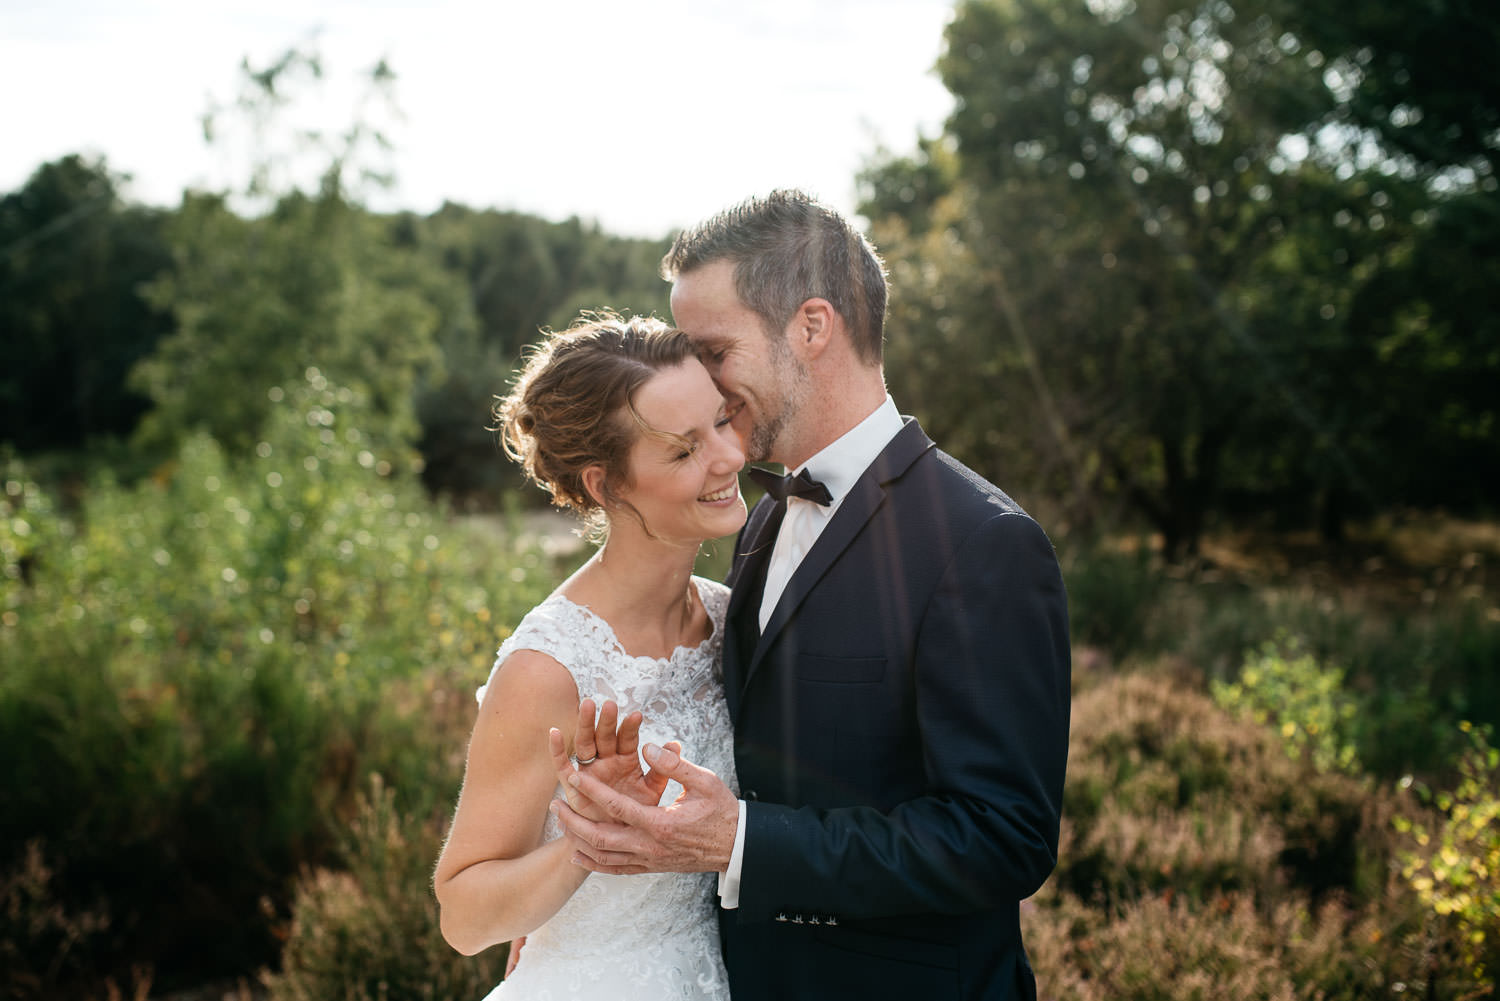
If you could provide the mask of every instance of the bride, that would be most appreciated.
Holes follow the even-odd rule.
[[[444,938],[467,955],[525,936],[524,956],[489,999],[729,999],[718,945],[714,874],[594,875],[571,862],[572,851],[548,805],[560,793],[547,738],[555,728],[581,766],[641,800],[676,798],[676,785],[641,772],[635,749],[641,738],[668,743],[735,784],[731,730],[718,673],[727,588],[691,574],[702,541],[736,533],[747,516],[736,478],[745,458],[720,396],[685,335],[656,320],[600,314],[550,336],[528,362],[514,389],[497,407],[505,449],[556,502],[589,518],[606,541],[590,559],[521,622],[501,647],[480,702],[455,815],[434,876]],[[597,738],[577,721],[593,714],[590,702],[604,705]],[[616,708],[625,718],[615,750]]]

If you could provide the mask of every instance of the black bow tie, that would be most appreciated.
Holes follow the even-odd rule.
[[[813,479],[806,469],[795,476],[783,476],[759,467],[752,467],[747,470],[749,476],[777,501],[790,497],[798,497],[823,506],[830,505],[832,498],[830,492],[822,482]]]

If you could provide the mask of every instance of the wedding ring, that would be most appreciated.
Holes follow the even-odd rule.
[[[597,753],[586,759],[579,758],[575,760],[580,767],[590,764],[597,759]]]

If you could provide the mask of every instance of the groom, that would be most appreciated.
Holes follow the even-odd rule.
[[[1068,735],[1070,657],[1065,593],[1052,547],[1041,528],[1007,495],[936,448],[913,419],[900,417],[882,379],[882,333],[887,290],[883,266],[868,242],[840,215],[796,191],[741,203],[679,236],[663,262],[675,323],[695,341],[752,459],[780,463],[800,477],[773,477],[736,543],[724,650],[724,684],[734,727],[740,799],[712,774],[666,750],[647,747],[648,763],[685,787],[672,809],[643,806],[614,793],[584,770],[569,779],[616,821],[595,823],[559,804],[559,818],[585,845],[575,861],[600,872],[711,871],[720,873],[721,935],[735,1001],[786,998],[1032,998],[1036,991],[1018,925],[1019,901],[1037,891],[1055,864]]]

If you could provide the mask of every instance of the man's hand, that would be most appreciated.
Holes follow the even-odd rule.
[[[549,732],[549,744],[558,780],[574,811],[597,821],[610,819],[602,810],[581,796],[568,780],[586,768],[591,776],[610,788],[642,804],[657,806],[669,780],[655,773],[642,773],[638,756],[639,732],[643,719],[641,712],[632,712],[617,726],[618,708],[612,700],[605,701],[596,726],[594,700],[581,699],[574,743],[574,755],[579,761],[577,768],[569,758],[561,732],[553,727]],[[674,741],[668,747],[680,751],[680,744]]]
[[[578,770],[562,778],[565,789],[571,788],[568,804],[554,800],[550,807],[579,848],[572,861],[592,871],[614,874],[635,874],[649,872],[724,872],[728,866],[737,832],[739,804],[734,793],[712,772],[682,758],[677,748],[646,745],[643,752],[653,780],[675,780],[683,786],[683,793],[667,808],[644,804],[611,788],[588,771]],[[609,820],[592,819],[570,806],[577,798],[574,791],[602,810]]]

